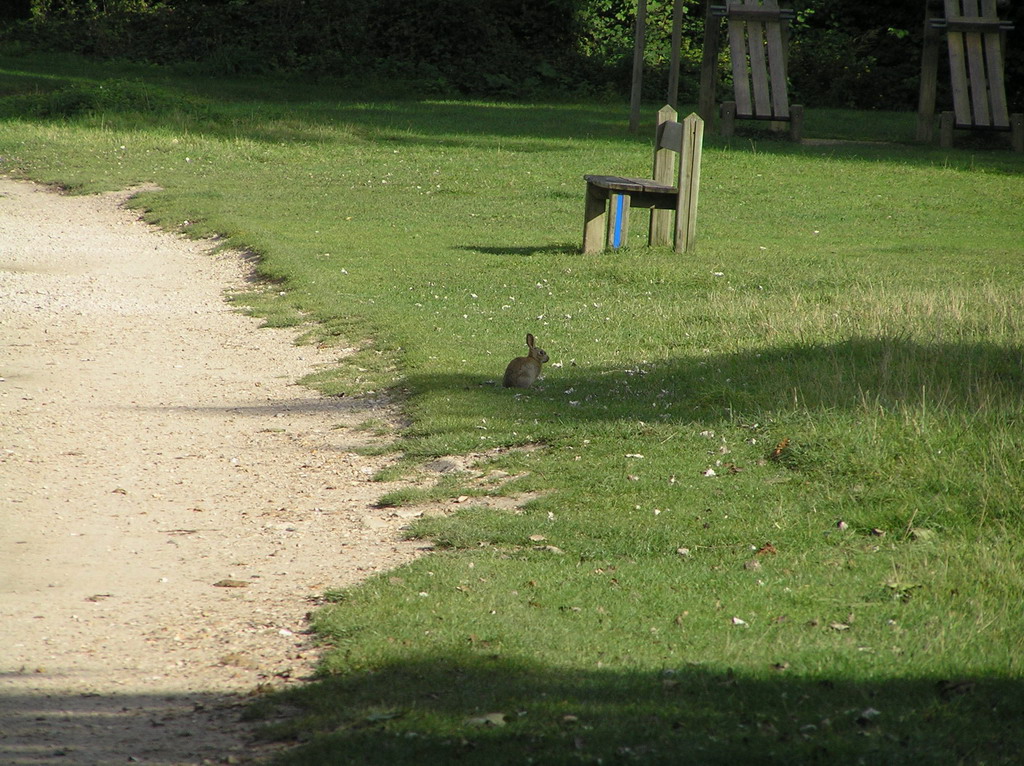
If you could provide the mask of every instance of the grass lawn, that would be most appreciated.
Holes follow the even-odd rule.
[[[797,146],[748,127],[729,143],[706,132],[696,254],[643,247],[640,211],[630,247],[598,256],[581,256],[583,173],[649,173],[651,125],[630,136],[622,105],[396,100],[319,85],[177,78],[159,70],[100,67],[77,61],[0,58],[0,169],[85,192],[153,182],[164,189],[137,197],[151,221],[257,251],[273,287],[240,299],[274,325],[307,323],[309,341],[362,348],[309,384],[354,396],[387,388],[399,397],[409,420],[392,443],[400,475],[437,456],[479,454],[478,466],[435,489],[412,488],[383,502],[412,504],[436,494],[469,496],[454,516],[421,518],[408,531],[436,545],[432,555],[351,590],[333,591],[313,622],[327,648],[321,680],[298,693],[264,696],[248,714],[266,723],[265,735],[298,743],[282,764],[527,763],[1019,763],[1024,743],[1024,413],[1024,158],[966,136],[952,152],[910,144],[915,116],[809,109],[806,136],[847,141]],[[540,383],[523,393],[499,386],[507,360],[524,353],[526,331],[552,356]],[[473,497],[520,494],[531,499],[516,512],[490,509]]]

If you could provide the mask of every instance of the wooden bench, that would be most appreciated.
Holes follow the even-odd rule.
[[[694,246],[701,149],[703,136],[703,120],[693,113],[681,123],[677,121],[677,112],[668,105],[659,110],[655,143],[653,179],[603,175],[586,175],[585,216],[583,242],[583,253],[598,253],[604,251],[608,243],[625,244],[628,231],[629,212],[631,208],[647,208],[651,210],[649,241],[650,246],[669,245],[671,230],[675,252],[685,252]],[[676,216],[674,230],[671,224],[673,210]]]
[[[918,122],[918,139],[930,141],[935,102],[938,37],[943,30],[946,34],[953,103],[953,111],[943,111],[940,116],[940,145],[944,148],[952,147],[954,129],[975,130],[989,130],[1010,132],[1014,151],[1024,151],[1024,115],[1009,113],[1005,87],[1004,58],[1006,32],[1013,29],[1013,24],[999,19],[996,0],[943,0],[944,17],[926,18]]]
[[[787,75],[788,23],[795,16],[792,9],[779,7],[778,0],[731,0],[725,5],[709,5],[706,20],[701,79],[700,112],[707,120],[714,111],[720,20],[724,17],[727,22],[733,78],[734,101],[722,102],[720,113],[722,135],[729,137],[734,134],[736,119],[762,120],[789,124],[790,137],[795,141],[801,140],[803,124],[803,106],[789,103]]]

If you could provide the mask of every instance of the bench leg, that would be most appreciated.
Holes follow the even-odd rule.
[[[649,242],[650,246],[666,246],[672,243],[672,218],[673,212],[665,209],[652,209],[651,214],[649,234]]]
[[[953,143],[954,121],[954,113],[949,111],[943,111],[940,116],[940,147],[946,149],[952,148]]]
[[[629,216],[631,199],[629,195],[611,193],[609,197],[609,206],[607,218],[607,232],[606,239],[607,245],[613,248],[618,248],[626,246],[628,240],[629,226]]]
[[[801,141],[803,132],[804,106],[800,105],[791,105],[790,110],[790,137],[792,141],[798,143]]]
[[[1013,151],[1018,152],[1024,152],[1024,114],[1018,113],[1010,114],[1011,136],[1011,143]]]
[[[606,243],[606,230],[607,204],[608,196],[606,192],[587,183],[585,202],[585,216],[583,238],[583,252],[587,254],[604,252]]]
[[[728,138],[733,137],[735,129],[736,107],[736,102],[725,102],[720,106],[721,128],[721,136]]]

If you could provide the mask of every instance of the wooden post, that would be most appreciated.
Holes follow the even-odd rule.
[[[790,137],[793,142],[800,143],[802,139],[803,127],[804,109],[803,105],[797,105],[795,104],[790,106]]]
[[[930,22],[930,2],[926,0],[921,65],[919,100],[916,134],[916,141],[927,143],[931,142],[933,135],[936,98],[939,45],[939,32]]]
[[[696,238],[696,225],[704,121],[694,112],[683,120],[683,137],[681,161],[679,198],[676,216],[675,235],[675,252],[684,253],[694,249]]]
[[[713,124],[715,113],[718,57],[720,37],[721,18],[713,14],[711,8],[712,0],[708,0],[705,20],[703,50],[701,70],[698,112],[704,121],[709,125]]]
[[[647,0],[639,0],[636,21],[635,32],[629,126],[630,132],[635,132],[639,129],[645,42],[646,28]]]
[[[940,147],[946,149],[952,148],[955,122],[955,115],[953,111],[943,111],[940,116]]]
[[[673,107],[677,107],[678,97],[681,41],[682,13],[683,8],[682,0],[674,0],[671,45],[670,66],[667,99],[667,103]]]
[[[600,253],[604,251],[606,244],[606,221],[608,196],[588,183],[586,188],[585,205],[585,215],[583,241],[583,250],[584,254]]]
[[[734,135],[737,110],[737,106],[735,101],[728,101],[721,104],[720,118],[721,123],[720,130],[722,137],[730,138]]]
[[[657,115],[657,123],[653,169],[653,180],[661,184],[674,185],[676,178],[675,158],[679,147],[678,143],[674,150],[665,146],[663,140],[664,124],[677,121],[677,111],[667,104],[661,108]],[[651,246],[668,245],[670,236],[670,228],[671,210],[659,209],[652,209],[651,213],[649,233],[649,242]]]
[[[924,15],[921,69],[919,84],[919,101],[915,139],[920,142],[930,143],[934,136],[939,51],[941,34],[931,22],[932,14],[942,12],[942,0],[924,0]]]
[[[791,21],[787,18],[780,26],[780,39],[782,50],[782,68],[783,70],[782,81],[779,85],[780,90],[785,94],[785,104],[784,109],[788,109],[792,119],[792,109],[789,103],[788,85],[786,81],[786,75],[789,71],[789,59],[791,40]],[[792,12],[792,4],[791,0],[779,0],[780,9],[785,9]],[[802,125],[798,132],[802,135]],[[773,92],[777,84],[773,83]],[[799,142],[799,138],[793,140]],[[791,125],[791,136],[793,132]]]
[[[1011,134],[1011,145],[1014,152],[1024,152],[1024,114],[1018,113],[1010,114]]]

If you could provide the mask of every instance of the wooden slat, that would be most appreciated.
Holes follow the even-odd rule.
[[[768,76],[764,37],[764,24],[760,22],[747,22],[747,33],[749,48],[751,76],[753,86],[754,104],[754,114],[760,116],[771,115],[771,103],[768,82]]]
[[[1001,30],[992,29],[983,35],[988,79],[988,93],[990,102],[992,125],[1002,128],[1010,128],[1010,118],[1005,89],[1005,74],[1003,60],[1003,39]],[[998,22],[996,0],[982,0],[981,15],[986,22]]]
[[[728,29],[730,41],[730,55],[732,62],[734,89],[737,114],[746,116],[754,113],[752,104],[747,62],[747,46],[746,42],[747,26],[744,22],[730,19],[728,23]]]
[[[593,175],[587,175],[583,178],[592,186],[608,190],[635,193],[675,194],[677,189],[674,185],[659,183],[652,179],[613,176]]]
[[[991,121],[989,110],[982,36],[976,32],[963,33],[963,40],[966,51],[970,93],[971,113],[971,124],[980,125],[990,125]],[[964,16],[970,18],[978,18],[977,0],[962,0],[962,11]],[[959,120],[962,116],[957,114]]]
[[[1006,128],[1010,126],[1008,105],[1005,90],[1005,76],[1003,64],[1002,47],[999,33],[984,35],[986,64],[988,80],[988,95],[991,112],[991,124],[998,127]]]
[[[771,114],[777,118],[789,118],[788,94],[786,78],[785,57],[785,50],[783,44],[781,23],[767,25],[767,48],[771,87]]]
[[[964,34],[956,31],[951,31],[947,33],[952,92],[954,104],[954,110],[957,122],[972,124],[964,46]],[[946,18],[960,16],[959,0],[945,0]]]
[[[991,125],[985,70],[985,61],[981,36],[975,33],[969,33],[964,36],[964,42],[966,47],[971,109],[971,123],[978,125]]]
[[[599,175],[585,175],[584,179],[589,185],[607,190],[630,191],[641,191],[643,187],[640,179],[635,179],[626,177]]]

